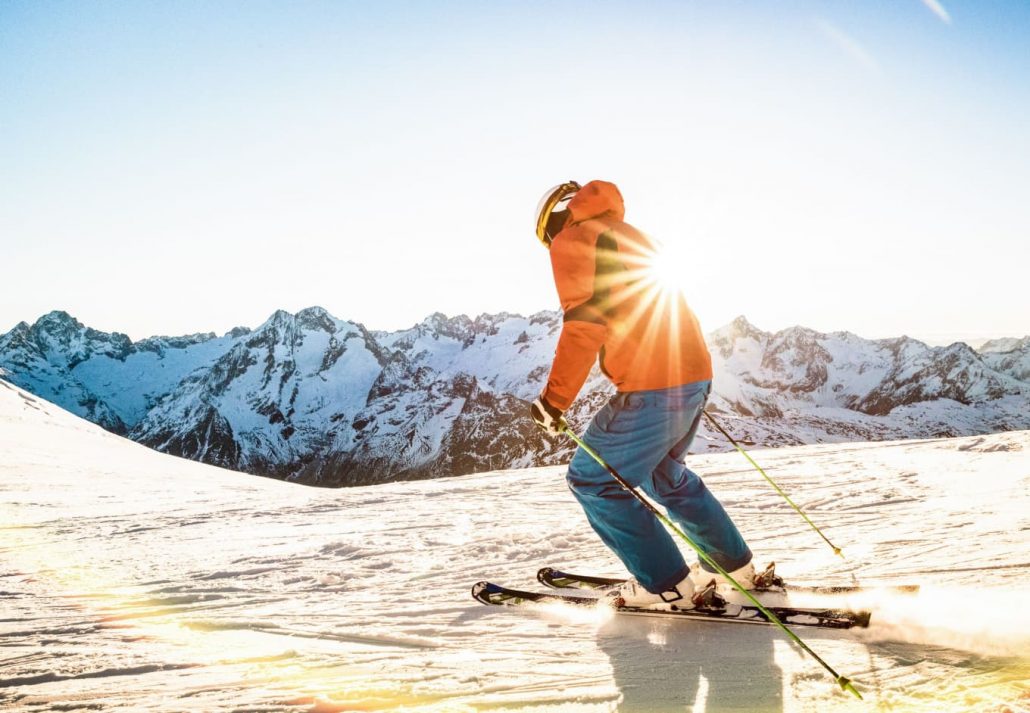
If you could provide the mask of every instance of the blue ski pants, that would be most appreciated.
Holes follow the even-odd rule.
[[[594,416],[584,436],[584,440],[632,485],[639,488],[665,508],[670,519],[723,568],[730,572],[747,564],[753,556],[735,525],[699,477],[682,463],[699,426],[712,382],[706,380],[665,389],[618,393]],[[632,495],[623,489],[600,464],[580,448],[575,452],[567,474],[568,485],[584,509],[589,522],[607,546],[617,554],[631,574],[650,592],[661,592],[679,583],[690,570],[668,530]]]

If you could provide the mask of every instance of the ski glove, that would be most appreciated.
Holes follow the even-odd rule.
[[[568,426],[563,417],[563,412],[550,404],[541,395],[531,404],[531,417],[537,425],[550,435],[558,435]]]

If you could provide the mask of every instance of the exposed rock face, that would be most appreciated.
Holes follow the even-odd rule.
[[[89,330],[65,312],[52,312],[31,325],[22,322],[0,339],[0,365],[11,382],[107,428],[162,451],[248,472],[322,485],[352,485],[556,463],[571,453],[568,441],[547,439],[527,418],[528,404],[543,388],[562,321],[558,312],[543,312],[527,317],[510,314],[447,317],[437,312],[408,330],[375,333],[314,306],[294,315],[279,310],[256,329],[237,328],[220,337],[210,333],[132,341],[126,335]],[[709,408],[743,441],[764,445],[968,434],[1030,427],[1030,338],[989,342],[978,353],[962,343],[935,349],[910,338],[869,341],[845,332],[822,334],[800,326],[768,334],[741,317],[708,336],[716,376]],[[611,387],[595,368],[569,417],[580,429],[611,393]],[[725,447],[702,429],[697,450]]]

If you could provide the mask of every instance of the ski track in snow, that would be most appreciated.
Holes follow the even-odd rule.
[[[852,570],[866,583],[919,583],[925,588],[918,596],[873,592],[846,598],[847,605],[874,607],[874,625],[863,632],[799,631],[815,650],[863,690],[866,705],[844,696],[820,667],[773,629],[613,616],[609,611],[550,606],[533,611],[485,607],[471,600],[468,589],[480,578],[536,589],[535,571],[544,564],[615,576],[622,570],[593,535],[555,467],[338,490],[318,490],[226,471],[149,451],[0,382],[0,703],[5,710],[154,710],[341,711],[348,710],[773,711],[849,710],[1018,712],[1030,710],[1030,618],[1025,610],[1030,554],[1030,431],[946,440],[811,446],[758,451],[754,455],[846,553],[840,561],[736,453],[691,457],[690,463],[725,503],[762,563],[775,558],[779,570],[794,582],[849,582]]]

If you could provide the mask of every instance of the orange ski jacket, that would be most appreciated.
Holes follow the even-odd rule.
[[[570,219],[551,244],[550,253],[553,273],[564,316],[563,325],[543,399],[558,409],[567,410],[579,393],[597,356],[602,370],[621,392],[660,389],[712,378],[711,359],[697,320],[679,290],[662,289],[651,268],[658,254],[653,241],[624,221],[623,199],[615,184],[594,180],[581,188],[569,203]]]

